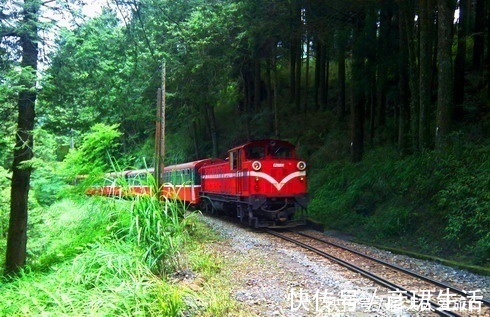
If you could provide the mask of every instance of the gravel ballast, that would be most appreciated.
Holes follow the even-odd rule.
[[[247,315],[256,316],[419,316],[431,316],[435,314],[419,308],[410,307],[410,303],[407,299],[402,304],[399,293],[391,293],[359,275],[303,249],[263,233],[212,217],[203,216],[202,220],[210,226],[221,238],[218,242],[211,243],[208,247],[222,258],[227,265],[225,270],[231,270],[231,297],[245,306]],[[399,262],[408,263],[413,270],[421,269],[424,273],[428,273],[435,279],[439,277],[457,282],[468,290],[485,289],[485,295],[490,284],[490,279],[450,268],[434,263],[396,256],[388,252],[364,246],[358,245],[365,253],[368,248],[370,254],[384,258],[394,258]],[[357,246],[349,242],[350,247]]]

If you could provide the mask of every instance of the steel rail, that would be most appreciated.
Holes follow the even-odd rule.
[[[357,266],[325,252],[299,241],[274,231],[270,230],[265,230],[265,232],[300,246],[317,254],[333,261],[349,269],[350,270],[360,274],[365,277],[391,290],[396,291],[401,291],[403,295],[409,298],[416,297],[414,298],[419,298],[419,296],[410,291],[387,280],[361,268]],[[458,314],[450,311],[440,310],[440,305],[430,300],[429,302],[433,311],[441,316],[454,317],[462,317]]]
[[[447,288],[453,292],[463,296],[469,295],[464,291],[442,282],[438,281],[405,268],[385,261],[380,259],[375,258],[345,246],[316,237],[302,232],[292,231],[296,234],[316,240],[336,247],[350,252],[386,266],[405,273],[412,276],[443,288]],[[485,306],[490,306],[490,300],[484,298],[479,301],[487,305]]]

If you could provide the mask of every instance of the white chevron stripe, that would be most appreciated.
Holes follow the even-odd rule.
[[[232,173],[212,174],[202,175],[202,179],[217,179],[239,177],[249,176],[262,178],[270,183],[279,191],[281,190],[284,185],[294,178],[304,176],[306,175],[306,171],[299,171],[292,173],[288,175],[279,182],[274,178],[270,175],[263,172],[249,171],[247,176],[247,172]]]
[[[265,173],[261,172],[250,171],[250,176],[258,177],[266,180],[274,186],[275,186],[278,191],[280,191],[284,185],[288,183],[291,179],[298,177],[305,176],[307,172],[303,171],[299,171],[292,173],[288,175],[282,180],[279,182],[271,176]]]

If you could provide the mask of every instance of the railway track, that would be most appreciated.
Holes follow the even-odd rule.
[[[477,289],[466,292],[443,282],[435,280],[399,266],[372,257],[354,250],[302,232],[265,230],[267,233],[295,244],[343,266],[373,281],[377,284],[387,289],[389,293],[406,297],[409,302],[407,307],[419,313],[431,313],[443,316],[490,316],[490,301],[477,295]]]

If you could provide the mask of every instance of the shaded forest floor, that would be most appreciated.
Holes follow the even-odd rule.
[[[311,201],[309,212],[314,218],[324,223],[327,229],[334,229],[354,236],[357,240],[435,257],[450,259],[467,264],[488,268],[490,264],[490,194],[490,146],[460,142],[456,142],[444,150],[432,150],[402,157],[393,147],[385,147],[369,150],[362,162],[353,164],[347,160],[324,163],[313,161],[314,168],[309,170]]]

